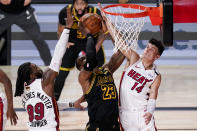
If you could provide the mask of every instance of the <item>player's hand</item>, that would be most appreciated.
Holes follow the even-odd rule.
[[[66,48],[71,48],[69,47],[76,45],[74,43],[70,42],[69,42],[66,44]]]
[[[4,5],[9,5],[11,2],[11,0],[0,0],[0,3]]]
[[[84,102],[84,96],[81,97],[77,100],[74,102],[74,107],[80,109],[80,110],[84,110],[86,108],[82,106],[81,103]]]
[[[107,35],[108,34],[108,30],[104,20],[100,21],[102,22],[102,32],[106,34]]]
[[[25,0],[24,2],[24,6],[26,6],[31,3],[31,0]]]
[[[152,114],[148,112],[144,114],[146,115],[142,116],[146,119],[145,120],[146,125],[148,125],[152,117]]]
[[[73,23],[72,13],[71,8],[67,8],[67,18],[65,19],[66,21],[66,26],[67,28],[71,28]]]
[[[17,123],[18,117],[15,112],[13,108],[14,107],[10,108],[8,106],[7,117],[9,120],[10,118],[11,125],[16,125]]]
[[[119,3],[122,4],[127,3],[129,1],[127,0],[119,0]]]

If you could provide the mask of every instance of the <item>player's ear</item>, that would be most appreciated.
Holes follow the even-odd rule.
[[[159,59],[160,57],[161,56],[157,54],[155,57],[155,60]]]

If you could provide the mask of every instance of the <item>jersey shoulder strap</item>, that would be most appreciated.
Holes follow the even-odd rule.
[[[67,8],[72,8],[72,4],[69,4]]]
[[[88,6],[88,13],[92,13],[96,14],[97,12],[97,8],[92,6]]]

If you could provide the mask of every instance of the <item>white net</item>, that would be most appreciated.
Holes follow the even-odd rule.
[[[107,20],[106,19],[106,23],[114,41],[115,46],[115,50],[120,49],[126,50],[127,51],[131,49],[136,50],[138,45],[138,37],[145,22],[145,17],[130,18],[126,18],[122,16],[111,15],[106,13],[102,12],[103,16],[105,16]],[[142,10],[130,8],[124,8],[120,6],[116,7],[112,7],[105,9],[105,11],[113,13],[126,13],[124,14],[138,13],[142,12]]]

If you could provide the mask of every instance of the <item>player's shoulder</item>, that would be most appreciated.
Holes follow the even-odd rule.
[[[100,11],[97,7],[90,5],[89,4],[87,8],[89,13],[96,13],[100,15],[101,15],[101,12]]]
[[[154,63],[153,68],[154,72],[157,76],[160,75],[161,75],[156,65]]]
[[[66,14],[67,10],[67,8],[73,8],[73,5],[71,4],[69,4],[67,5],[60,10],[59,14],[63,14],[62,13]]]

